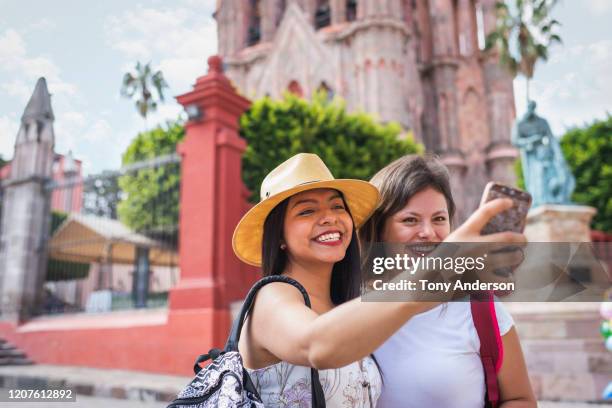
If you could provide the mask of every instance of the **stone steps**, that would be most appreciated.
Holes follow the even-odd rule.
[[[0,339],[0,366],[15,365],[26,365],[35,364],[22,351],[18,349],[13,345],[3,339]]]
[[[517,330],[521,340],[538,339],[600,339],[599,328],[602,319],[599,314],[599,303],[589,303],[547,304],[535,303],[531,304],[515,304],[508,307],[515,321]]]

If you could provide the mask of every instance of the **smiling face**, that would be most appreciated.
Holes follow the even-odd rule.
[[[429,187],[413,195],[402,209],[387,218],[383,226],[382,238],[384,242],[405,243],[413,243],[418,253],[427,253],[433,250],[432,246],[422,244],[433,243],[438,243],[445,239],[450,233],[450,223],[447,202],[444,195],[433,188]]]
[[[336,263],[344,258],[351,239],[353,228],[353,221],[339,192],[332,189],[316,189],[298,193],[289,199],[285,216],[283,230],[288,257],[291,262],[308,263]]]

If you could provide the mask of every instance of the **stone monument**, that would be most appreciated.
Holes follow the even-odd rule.
[[[54,159],[54,132],[53,128],[54,116],[51,105],[51,98],[44,78],[40,78],[21,118],[21,125],[16,138],[14,155],[11,165],[10,176],[3,183],[4,192],[3,201],[2,225],[0,237],[0,314],[2,319],[17,321],[26,320],[36,312],[46,271],[46,255],[44,244],[50,226],[50,197],[44,186],[51,178]]]
[[[575,180],[564,157],[558,141],[553,135],[547,120],[535,114],[536,106],[535,101],[529,101],[527,111],[523,117],[515,123],[512,133],[512,144],[519,148],[526,189],[533,196],[532,209],[528,216],[525,233],[531,242],[590,242],[590,222],[596,212],[595,208],[573,204],[571,198],[575,185]]]
[[[550,277],[560,277],[554,283],[558,287],[567,281],[578,282],[586,288],[601,282],[605,277],[593,262],[594,258],[589,244],[591,240],[590,223],[597,210],[592,207],[573,204],[570,198],[575,186],[575,180],[562,153],[557,139],[553,136],[547,121],[535,113],[536,103],[530,100],[527,113],[513,126],[512,143],[519,148],[526,188],[533,195],[533,204],[527,218],[525,233],[529,242],[572,243],[572,245],[556,244],[538,246],[539,256],[544,259],[554,259],[556,250],[560,248],[581,248],[573,254],[572,262],[566,266],[566,274],[559,276],[558,271],[542,269],[538,270],[539,279],[548,282]],[[550,297],[547,302],[530,302],[506,304],[515,321],[521,340],[534,391],[539,399],[587,401],[596,400],[607,383],[612,370],[598,338],[598,302],[559,302]],[[573,300],[584,300],[589,291],[585,290],[566,298]]]
[[[529,101],[527,113],[515,124],[512,134],[512,144],[520,149],[520,153],[524,178],[526,187],[533,197],[532,207],[537,207],[543,204],[571,204],[571,195],[575,186],[575,180],[566,162],[558,141],[553,135],[547,120],[535,114],[536,105],[535,101]]]

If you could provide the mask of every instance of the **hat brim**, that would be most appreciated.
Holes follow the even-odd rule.
[[[263,231],[264,222],[271,211],[280,203],[287,198],[304,191],[322,188],[329,188],[339,190],[343,194],[352,216],[355,229],[359,228],[369,217],[376,207],[379,195],[378,190],[371,184],[365,181],[349,179],[337,179],[327,181],[313,182],[297,186],[267,198],[250,209],[242,218],[235,229],[232,240],[233,249],[238,258],[249,265],[261,266]]]

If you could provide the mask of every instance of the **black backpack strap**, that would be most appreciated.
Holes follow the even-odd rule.
[[[289,284],[293,286],[299,290],[303,296],[305,305],[310,308],[311,304],[309,297],[305,289],[300,283],[293,279],[283,275],[271,275],[263,278],[256,282],[250,290],[246,297],[240,312],[234,321],[225,346],[225,352],[234,351],[238,351],[238,344],[242,328],[247,315],[250,313],[257,293],[263,286],[273,282],[281,282]],[[317,369],[311,368],[311,382],[312,404],[312,408],[325,408],[326,404],[323,389],[321,385]]]

